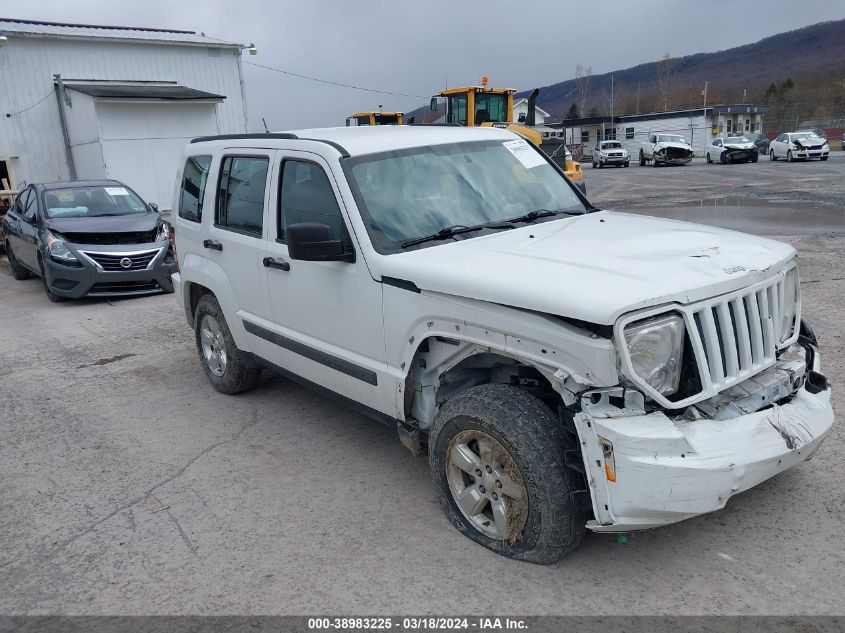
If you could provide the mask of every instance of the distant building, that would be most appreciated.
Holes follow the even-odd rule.
[[[607,116],[583,117],[576,119],[566,119],[558,123],[546,123],[547,127],[561,130],[570,148],[583,151],[583,156],[588,157],[599,140],[618,140],[628,149],[632,156],[637,156],[641,142],[648,139],[650,135],[661,132],[682,135],[689,141],[698,157],[703,155],[705,146],[718,136],[736,133],[763,132],[763,116],[770,108],[765,104],[723,104],[702,108],[611,117]]]
[[[514,101],[513,112],[513,121],[517,123],[524,123],[528,110],[527,98],[521,98]],[[541,108],[535,106],[535,124],[538,126],[542,126],[546,121],[550,120],[551,115]]]
[[[0,177],[5,173],[11,185],[76,178],[114,178],[126,182],[147,200],[170,208],[179,156],[187,140],[198,135],[246,132],[246,108],[241,60],[244,45],[217,40],[194,32],[144,28],[82,25],[10,19],[0,19],[0,35],[7,37],[0,49],[0,74],[4,80],[0,96]]]

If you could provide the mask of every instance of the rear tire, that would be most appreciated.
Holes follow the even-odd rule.
[[[464,535],[494,552],[507,557],[540,564],[553,563],[577,547],[585,531],[586,515],[577,506],[571,493],[580,488],[575,473],[564,462],[564,450],[578,450],[577,442],[564,431],[559,420],[543,402],[521,389],[509,385],[487,384],[467,389],[444,404],[436,416],[429,440],[429,460],[432,477],[442,506],[450,522]]]
[[[13,252],[11,245],[7,240],[5,244],[5,248],[7,259],[8,260],[13,277],[17,280],[25,280],[30,278],[34,275],[20,263],[16,258]]]
[[[712,164],[712,162],[713,162],[709,153],[709,151],[706,155],[706,163],[708,164]]]
[[[773,149],[771,149],[769,153],[769,156],[771,161],[775,161],[778,160]]]
[[[217,299],[211,294],[205,294],[200,299],[195,312],[195,339],[201,363],[208,379],[217,391],[228,394],[236,394],[253,388],[259,381],[261,369],[250,362],[244,354],[237,348]]]

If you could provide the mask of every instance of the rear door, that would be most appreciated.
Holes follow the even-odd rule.
[[[211,176],[214,180],[214,209],[204,209],[203,213],[213,213],[212,222],[203,222],[202,240],[196,241],[197,248],[201,248],[205,259],[218,265],[224,272],[236,301],[236,310],[241,316],[262,321],[271,318],[271,309],[266,286],[266,270],[262,262],[265,255],[268,230],[266,212],[271,189],[271,173],[276,150],[251,149],[227,150],[222,153]],[[177,251],[179,242],[177,233]]]

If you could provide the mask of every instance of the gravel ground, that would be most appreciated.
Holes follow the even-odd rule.
[[[588,534],[581,549],[557,565],[542,567],[503,559],[468,541],[449,526],[434,497],[425,459],[414,458],[397,441],[394,433],[285,380],[267,374],[256,391],[231,398],[217,393],[208,384],[198,364],[192,336],[172,296],[49,304],[38,280],[14,282],[4,259],[0,272],[0,614],[314,614],[337,613],[682,614],[833,614],[842,612],[844,491],[842,425],[837,425],[814,459],[734,498],[725,510],[665,528],[632,534],[625,545],[612,536]],[[585,170],[591,198],[601,206],[714,222],[740,222],[754,233],[778,233],[800,250],[805,316],[815,325],[822,347],[824,369],[833,382],[835,409],[845,411],[845,349],[840,318],[845,295],[844,160],[837,157],[824,164],[772,164]]]

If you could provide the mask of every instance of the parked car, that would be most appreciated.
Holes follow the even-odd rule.
[[[651,162],[654,167],[664,164],[675,164],[679,165],[688,164],[694,156],[692,148],[685,138],[679,134],[652,134],[647,141],[642,142],[639,154],[639,166],[645,166],[647,162]]]
[[[299,381],[397,429],[400,441],[415,454],[427,453],[435,488],[448,518],[461,533],[499,554],[538,563],[551,563],[577,546],[585,530],[621,532],[659,526],[723,508],[731,497],[813,456],[833,421],[828,380],[819,372],[819,353],[811,328],[801,319],[796,249],[784,243],[727,230],[638,215],[602,211],[591,205],[550,159],[519,136],[501,128],[357,127],[196,139],[186,148],[173,220],[180,270],[173,275],[177,298],[194,333],[201,369],[218,392],[234,394],[256,386],[262,367]],[[343,464],[335,464],[340,488],[346,483]]]
[[[720,137],[715,139],[706,147],[705,154],[707,163],[711,163],[717,161],[725,164],[737,162],[758,162],[759,154],[757,149],[752,141],[747,138],[741,136],[739,137]]]
[[[743,135],[754,144],[760,154],[768,155],[768,153],[770,142],[767,136],[762,133],[747,133]]]
[[[172,291],[171,273],[175,270],[176,262],[170,247],[169,224],[160,218],[157,207],[146,203],[129,186],[117,181],[70,181],[29,185],[18,197],[3,221],[7,257],[14,277],[21,280],[34,276],[41,277],[48,298],[53,301],[90,296],[106,296],[139,295]]]
[[[629,167],[630,157],[628,150],[618,141],[610,140],[608,141],[600,141],[592,151],[592,166],[601,168],[607,165],[612,165]]]
[[[823,161],[827,161],[829,154],[829,147],[827,141],[811,132],[793,132],[791,133],[783,133],[770,143],[769,155],[771,160],[777,160],[782,157],[791,162],[798,159],[807,159],[818,158]]]

